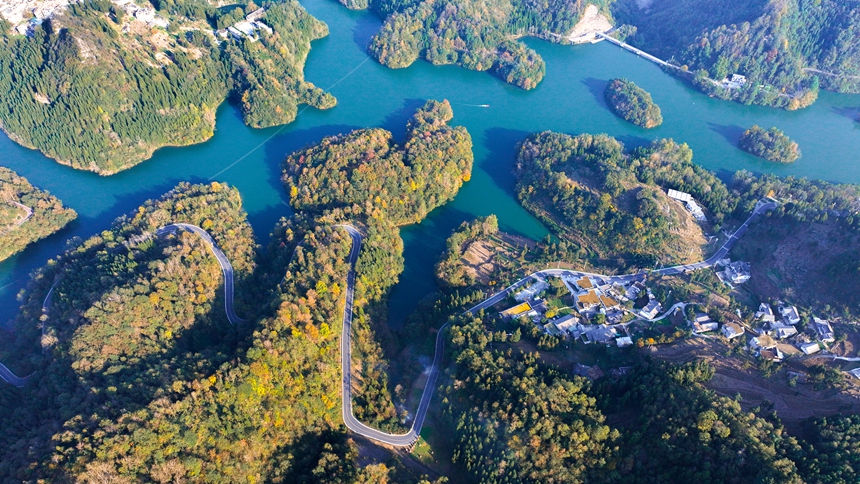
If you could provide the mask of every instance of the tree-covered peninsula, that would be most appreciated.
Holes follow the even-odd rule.
[[[538,53],[516,39],[528,36],[538,37],[553,42],[565,42],[584,15],[589,5],[595,5],[608,17],[609,0],[597,0],[586,2],[565,0],[556,2],[542,3],[519,0],[464,1],[386,0],[371,3],[364,0],[341,0],[349,8],[371,8],[385,21],[379,32],[372,38],[369,48],[371,55],[384,65],[393,68],[403,68],[422,58],[436,65],[455,64],[471,70],[489,71],[509,83],[525,89],[532,89],[540,83],[545,73],[545,63]]]
[[[619,23],[629,25],[621,29],[629,43],[684,68],[695,75],[694,82],[698,88],[713,96],[745,103],[796,109],[808,106],[816,100],[819,88],[840,92],[853,93],[860,92],[860,46],[856,40],[860,19],[860,3],[856,0],[759,0],[744,2],[728,0],[656,0],[649,2],[637,2],[633,0],[617,0],[613,5],[613,14]]]
[[[607,103],[616,114],[629,122],[641,127],[648,129],[659,126],[663,120],[660,108],[653,100],[649,93],[632,82],[626,79],[613,79],[608,82],[604,92],[604,96]]]
[[[22,250],[27,246],[60,230],[77,217],[75,210],[64,207],[61,201],[48,193],[33,186],[23,177],[4,167],[0,167],[0,261],[1,261]]]
[[[724,185],[711,173],[692,164],[692,152],[687,145],[664,140],[631,153],[626,151],[621,143],[606,135],[582,135],[574,137],[563,134],[545,132],[528,137],[521,145],[517,159],[517,194],[522,204],[573,246],[578,257],[615,267],[649,267],[661,260],[681,261],[688,257],[701,258],[703,241],[701,228],[684,208],[667,197],[665,188],[674,188],[695,194],[715,216],[717,222],[733,208]]]
[[[771,161],[783,163],[791,163],[797,160],[801,155],[799,147],[797,143],[793,141],[779,129],[775,127],[766,130],[756,125],[754,125],[743,133],[739,140],[739,147],[743,150],[748,152],[754,155]]]
[[[299,103],[327,109],[335,104],[334,98],[303,79],[303,65],[310,48],[310,41],[327,35],[327,26],[309,15],[296,0],[268,3],[253,18],[256,31],[239,39],[226,30],[214,31],[242,20],[258,7],[251,2],[217,9],[208,2],[182,0],[154,2],[156,12],[129,3],[128,9],[139,9],[129,16],[125,8],[104,0],[90,0],[73,5],[35,28],[30,36],[13,35],[8,24],[0,20],[0,115],[0,126],[16,141],[72,167],[109,175],[130,167],[150,157],[155,149],[165,146],[182,146],[202,142],[213,135],[216,108],[230,96],[241,103],[244,120],[249,126],[264,127],[287,123],[295,118]]]
[[[353,392],[355,414],[366,424],[394,432],[401,428],[401,416],[391,402],[382,350],[373,332],[384,325],[386,295],[404,267],[398,225],[419,221],[428,212],[453,197],[472,169],[471,139],[465,129],[446,126],[452,114],[448,103],[429,102],[409,121],[407,141],[398,146],[384,130],[364,130],[328,139],[288,157],[284,175],[296,213],[276,226],[268,248],[256,250],[237,190],[221,184],[182,185],[115,222],[113,227],[81,243],[35,274],[26,292],[14,342],[4,338],[0,358],[21,375],[36,371],[24,389],[0,392],[0,424],[5,428],[0,440],[7,452],[0,466],[0,480],[21,481],[141,482],[259,482],[428,483],[401,466],[380,464],[358,467],[356,444],[343,432],[341,412],[340,336],[351,238],[338,224],[348,222],[362,231],[364,238],[356,269],[352,353],[357,371]],[[233,327],[226,320],[222,270],[203,237],[188,231],[159,232],[159,227],[180,222],[196,225],[207,231],[232,265],[235,279],[235,311],[247,321]],[[317,177],[338,181],[321,197],[307,196],[304,187]],[[45,294],[54,289],[43,316]]]

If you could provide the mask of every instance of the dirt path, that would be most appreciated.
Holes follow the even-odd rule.
[[[746,360],[736,357],[724,356],[729,347],[721,341],[696,339],[679,342],[669,346],[659,347],[652,354],[655,358],[677,363],[685,363],[700,358],[707,360],[716,370],[715,376],[705,386],[720,395],[733,398],[739,393],[742,397],[741,405],[746,410],[759,406],[766,401],[770,402],[787,429],[796,434],[801,431],[802,421],[810,417],[817,417],[849,412],[860,412],[860,395],[854,388],[845,391],[831,390],[816,391],[811,384],[798,384],[793,388],[788,385],[788,377],[783,369],[770,378],[765,378],[757,368],[744,368],[749,364]]]
[[[596,5],[592,4],[587,6],[583,16],[566,39],[572,43],[581,43],[592,42],[597,38],[595,34],[598,32],[605,32],[612,29],[612,25],[606,17],[601,13]]]

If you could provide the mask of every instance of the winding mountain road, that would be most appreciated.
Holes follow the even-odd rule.
[[[246,321],[236,315],[234,307],[234,271],[226,255],[220,250],[212,237],[203,229],[194,225],[183,223],[176,223],[162,227],[156,231],[156,236],[162,236],[182,230],[191,232],[199,236],[206,243],[220,265],[224,278],[225,300],[225,312],[230,324],[237,325]],[[0,379],[19,388],[23,387],[30,377],[19,377],[0,362]],[[43,302],[42,310],[45,315],[51,302],[51,298],[56,282],[50,289]]]
[[[352,245],[348,260],[350,267],[347,277],[346,299],[343,317],[343,328],[341,336],[342,371],[342,393],[343,397],[342,414],[344,422],[348,429],[360,435],[389,445],[402,447],[411,445],[417,440],[425,419],[435,387],[444,352],[444,333],[447,323],[439,329],[436,339],[434,360],[431,367],[418,408],[410,430],[404,434],[390,434],[369,427],[358,421],[353,414],[352,405],[351,360],[351,344],[354,288],[356,273],[355,269],[363,238],[359,231],[350,225],[338,225],[348,232],[352,240]]]
[[[352,404],[351,343],[356,267],[363,239],[362,234],[352,225],[344,224],[336,226],[347,231],[352,241],[351,249],[348,257],[349,269],[347,276],[341,345],[342,392],[343,398],[342,417],[347,428],[364,437],[393,446],[404,447],[412,445],[419,437],[435,388],[444,353],[444,335],[447,323],[440,328],[436,338],[434,359],[410,430],[403,434],[390,434],[367,426],[355,418]],[[548,269],[531,274],[465,312],[471,314],[494,305],[531,280],[537,280],[550,276],[588,276],[602,283],[625,283],[645,279],[648,273],[609,276],[565,269]],[[180,230],[185,230],[195,233],[205,241],[221,266],[225,281],[225,311],[230,322],[235,325],[245,321],[235,314],[234,307],[233,269],[225,254],[219,249],[210,235],[203,228],[183,223],[175,223],[161,228],[155,233],[160,236]],[[650,271],[659,274],[674,274],[709,267],[725,256],[735,244],[746,232],[751,221],[759,214],[776,207],[775,202],[762,200],[756,206],[754,211],[742,226],[738,228],[712,257],[703,262]],[[27,380],[16,376],[0,363],[0,378],[18,387],[23,386]],[[50,290],[43,306],[43,311],[50,302]]]
[[[224,279],[225,301],[225,312],[230,323],[234,325],[240,324],[247,321],[238,317],[234,308],[234,271],[229,261],[226,256],[217,246],[214,240],[207,231],[197,226],[184,223],[175,223],[162,227],[156,231],[156,236],[161,236],[181,230],[185,230],[193,233],[199,236],[208,246],[211,252],[217,260],[222,270]]]

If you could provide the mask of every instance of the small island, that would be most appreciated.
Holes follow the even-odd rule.
[[[660,108],[653,100],[649,93],[632,82],[626,79],[612,79],[608,83],[604,92],[605,99],[610,108],[619,116],[627,121],[647,129],[659,126],[663,120]]]
[[[771,161],[785,163],[792,163],[802,156],[797,143],[793,141],[775,126],[767,130],[755,125],[744,132],[739,141],[739,147],[743,150],[754,155]]]

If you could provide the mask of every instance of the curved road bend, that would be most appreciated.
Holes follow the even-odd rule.
[[[155,232],[158,237],[180,230],[186,230],[194,233],[206,242],[210,250],[220,264],[225,282],[225,312],[230,323],[236,325],[246,321],[237,316],[234,309],[234,276],[232,266],[224,253],[219,249],[210,235],[202,228],[187,223],[176,223],[162,227]],[[0,362],[0,379],[19,388],[25,385],[29,377],[19,378],[4,365]],[[47,313],[56,281],[49,291],[43,303],[42,310]]]
[[[525,277],[468,310],[467,313],[473,314],[479,310],[489,308],[513,294],[516,290],[530,282],[544,279],[546,276],[589,277],[595,278],[609,284],[618,283],[626,283],[645,279],[648,274],[671,275],[683,273],[687,271],[696,270],[713,266],[716,262],[725,257],[738,241],[747,231],[752,220],[760,214],[776,208],[777,204],[771,201],[762,200],[758,202],[752,213],[748,218],[729,238],[718,251],[706,260],[698,263],[681,265],[641,273],[615,276],[608,276],[566,269],[549,269],[536,272]]]
[[[29,207],[21,203],[10,200],[5,200],[8,204],[16,206],[22,209],[26,212],[26,216],[22,219],[17,221],[10,227],[4,231],[0,232],[0,236],[5,235],[20,226],[28,220],[33,216],[33,210]]]
[[[183,223],[175,223],[159,228],[156,232],[156,236],[162,236],[168,233],[172,233],[178,230],[184,230],[189,231],[197,235],[206,242],[210,250],[217,260],[222,270],[224,278],[225,300],[225,311],[230,324],[237,325],[246,321],[236,315],[234,308],[234,274],[232,266],[226,256],[217,246],[213,238],[203,229],[194,225]]]
[[[409,446],[417,440],[424,422],[435,387],[444,351],[444,333],[447,323],[439,329],[436,339],[434,360],[431,367],[418,408],[410,430],[404,434],[390,434],[368,427],[357,420],[353,414],[352,403],[351,364],[351,326],[353,314],[353,304],[354,288],[356,273],[355,269],[363,238],[356,228],[349,225],[338,225],[349,233],[352,240],[352,245],[348,260],[350,267],[347,277],[346,299],[343,317],[343,327],[341,337],[342,375],[342,393],[343,397],[342,416],[347,428],[360,435],[393,446]]]

